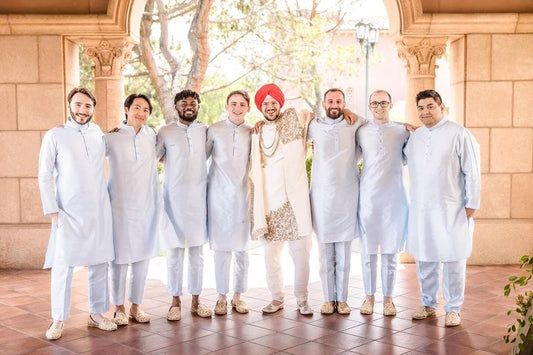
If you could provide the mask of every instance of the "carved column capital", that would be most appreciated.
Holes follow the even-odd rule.
[[[445,37],[405,37],[396,43],[399,57],[406,62],[407,74],[410,76],[428,76],[435,77],[436,59],[445,54],[447,38]]]
[[[88,57],[93,63],[95,78],[108,77],[122,77],[122,69],[123,65],[131,56],[131,50],[134,44],[128,39],[121,38],[119,39],[84,39],[84,55]]]

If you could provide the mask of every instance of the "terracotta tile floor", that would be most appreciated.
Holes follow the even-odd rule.
[[[398,312],[397,317],[383,317],[381,303],[376,303],[374,315],[362,317],[358,310],[364,296],[358,253],[352,253],[352,266],[348,303],[354,308],[350,316],[323,316],[318,311],[322,302],[321,284],[318,278],[318,258],[313,250],[309,301],[316,312],[311,316],[302,316],[297,313],[291,285],[293,269],[291,260],[285,252],[283,257],[286,287],[286,308],[273,315],[262,315],[261,308],[271,299],[264,285],[264,267],[261,250],[254,250],[251,254],[249,291],[243,297],[251,308],[250,314],[242,315],[229,311],[228,315],[202,319],[192,316],[189,311],[190,295],[183,296],[182,321],[168,322],[165,318],[170,299],[166,292],[166,271],[164,257],[152,260],[143,307],[152,317],[152,322],[146,325],[132,324],[110,333],[86,327],[87,307],[86,268],[81,268],[74,273],[71,317],[66,321],[62,339],[48,342],[43,335],[49,323],[50,273],[44,270],[20,271],[0,270],[0,313],[2,317],[0,328],[0,354],[69,354],[74,353],[119,354],[149,353],[162,354],[310,354],[332,354],[345,353],[370,354],[509,354],[512,348],[501,340],[511,319],[505,313],[514,303],[501,294],[508,275],[516,273],[517,266],[468,266],[467,271],[467,282],[462,325],[455,328],[445,328],[442,301],[436,318],[425,321],[411,321],[411,310],[419,304],[419,291],[414,264],[399,264],[395,302]],[[216,301],[212,253],[206,250],[202,302],[212,308]],[[378,288],[377,299],[382,298]]]

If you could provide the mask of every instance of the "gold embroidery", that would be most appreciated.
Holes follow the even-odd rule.
[[[292,108],[285,111],[279,119],[279,127],[280,137],[283,144],[286,144],[292,141],[304,138],[304,127],[301,125],[296,112],[295,109]]]
[[[298,236],[298,228],[296,218],[290,202],[286,201],[278,210],[272,211],[266,216],[266,220],[268,228],[268,232],[264,235],[266,240],[275,242],[280,241],[287,241],[300,240],[303,236]]]

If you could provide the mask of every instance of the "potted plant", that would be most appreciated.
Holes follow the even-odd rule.
[[[518,314],[516,321],[512,324],[508,326],[507,333],[504,337],[505,343],[514,343],[513,354],[533,354],[533,287],[526,288],[533,275],[533,256],[525,255],[520,260],[520,269],[523,270],[523,274],[518,276],[510,276],[508,279],[509,283],[504,286],[504,295],[509,296],[512,290],[516,297],[516,308],[507,312],[508,315],[514,312]]]

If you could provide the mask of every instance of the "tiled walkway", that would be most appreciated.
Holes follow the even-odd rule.
[[[146,325],[132,324],[110,333],[86,327],[87,312],[86,269],[82,268],[74,275],[71,316],[66,323],[62,338],[56,341],[47,341],[44,336],[49,320],[49,286],[50,276],[48,271],[0,271],[0,354],[67,354],[76,353],[125,354],[144,353],[167,354],[289,354],[328,354],[347,353],[372,354],[509,354],[511,348],[501,340],[511,319],[505,312],[513,305],[512,300],[503,297],[502,290],[508,276],[516,273],[517,266],[468,266],[467,271],[467,284],[462,326],[454,328],[444,328],[444,310],[440,307],[436,318],[425,321],[411,321],[410,316],[413,307],[419,306],[419,293],[414,264],[401,265],[398,273],[395,303],[399,312],[396,317],[384,317],[381,313],[381,303],[377,304],[373,316],[361,316],[358,310],[363,298],[362,285],[358,254],[353,254],[349,304],[354,308],[350,316],[323,316],[318,311],[322,302],[322,293],[317,271],[317,261],[313,262],[310,287],[310,302],[316,312],[311,316],[300,316],[296,310],[291,286],[287,286],[286,308],[273,315],[262,315],[261,308],[271,299],[265,287],[262,255],[257,252],[251,256],[250,289],[243,298],[251,308],[250,314],[242,315],[230,312],[225,316],[218,316],[208,319],[195,318],[189,313],[190,295],[183,298],[183,319],[177,322],[168,322],[165,318],[171,298],[166,294],[164,258],[156,258],[152,263],[143,307],[152,317],[152,322]],[[212,268],[212,253],[205,251],[206,267],[202,302],[213,308],[216,300]],[[285,256],[286,284],[292,279],[292,267],[290,259]]]

